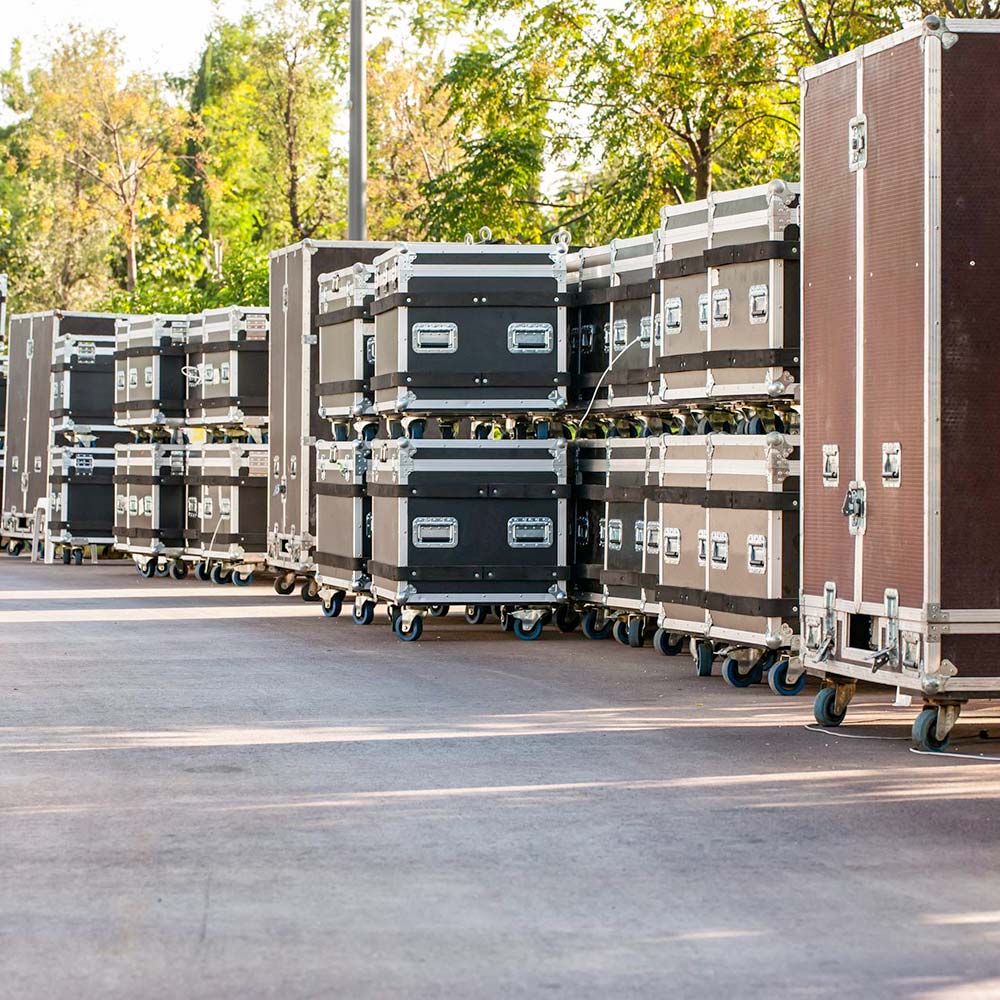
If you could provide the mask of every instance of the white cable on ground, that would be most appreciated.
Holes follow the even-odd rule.
[[[945,751],[929,751],[911,747],[909,751],[916,754],[933,756],[940,758],[954,758],[967,759],[981,761],[987,761],[1000,762],[1000,757],[994,757]]]
[[[909,740],[910,736],[880,736],[853,734],[822,728],[816,725],[807,725],[803,727],[809,731],[847,739],[871,740],[888,741]],[[876,722],[881,721],[891,721],[889,720],[867,720]]]

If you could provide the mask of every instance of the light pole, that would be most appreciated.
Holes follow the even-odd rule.
[[[367,235],[367,97],[365,34],[365,0],[351,0],[350,15],[350,50],[349,65],[350,89],[348,238],[352,240],[365,240]]]

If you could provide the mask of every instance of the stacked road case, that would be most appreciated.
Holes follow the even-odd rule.
[[[994,193],[1000,123],[991,103],[1000,77],[1000,23],[931,18],[878,42],[805,71],[802,79],[803,177],[805,196],[803,309],[804,383],[802,619],[805,668],[825,681],[816,701],[816,718],[824,726],[840,724],[860,678],[918,696],[925,704],[914,725],[914,741],[926,750],[943,748],[964,700],[1000,696],[1000,556],[989,542],[995,521],[995,457],[1000,433],[1000,392],[994,368],[996,295],[1000,282],[1000,201]]]
[[[184,374],[189,315],[155,315],[130,317],[119,321],[116,330],[115,371],[115,423],[121,427],[133,428],[142,433],[151,428],[163,429],[183,426],[186,419],[186,393],[187,381]]]
[[[83,545],[102,544],[110,537],[111,506],[99,516],[85,499],[78,509],[67,493],[76,462],[59,453],[53,466],[53,447],[90,451],[91,468],[101,468],[100,450],[113,444],[113,404],[109,354],[117,317],[99,314],[49,312],[11,317],[8,339],[9,372],[2,533],[8,540],[8,551],[16,555],[27,544],[35,555],[47,540],[50,554],[54,543],[71,552]],[[83,515],[83,526],[76,528],[72,519],[77,508]],[[58,501],[61,511],[50,510]],[[80,495],[93,498],[92,490]]]
[[[722,654],[725,679],[739,686],[767,676],[774,689],[788,694],[802,686],[787,682],[789,658],[797,649],[798,418],[796,410],[799,364],[798,281],[798,194],[794,187],[777,180],[766,186],[714,194],[708,200],[664,209],[658,233],[579,252],[570,262],[571,285],[577,293],[571,332],[576,407],[582,427],[574,446],[576,586],[585,634],[640,646],[655,624],[654,645],[670,656],[692,638],[700,674],[710,673],[716,655]]]
[[[269,357],[271,377],[269,381],[269,498],[267,528],[267,564],[277,575],[275,589],[284,595],[292,592],[298,578],[304,578],[302,596],[308,600],[318,600],[314,553],[316,548],[315,443],[326,438],[328,426],[320,414],[317,386],[325,382],[357,381],[353,357],[344,373],[337,376],[320,375],[319,328],[316,321],[320,313],[319,277],[361,263],[370,263],[390,245],[377,243],[305,241],[272,253],[270,261],[270,311],[271,323]]]

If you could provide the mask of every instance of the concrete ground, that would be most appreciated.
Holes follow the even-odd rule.
[[[0,563],[0,994],[20,998],[594,997],[894,997],[953,1000],[1000,996],[1000,744],[982,741],[980,730],[1000,733],[986,706],[964,718],[956,749],[995,760],[911,754],[907,735],[915,710],[897,709],[876,689],[860,692],[841,737],[811,730],[811,696],[778,700],[765,686],[742,692],[694,675],[690,659],[548,633],[533,645],[456,618],[431,622],[417,645],[395,641],[383,620],[365,629],[258,585],[246,590],[194,582],[142,581],[125,564],[44,567],[2,557]]]

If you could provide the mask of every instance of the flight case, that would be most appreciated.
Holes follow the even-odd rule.
[[[96,559],[99,549],[112,547],[114,543],[115,497],[114,475],[115,471],[115,450],[107,447],[75,447],[67,445],[51,449],[51,458],[48,534],[47,544],[61,551],[63,563],[82,563],[85,550],[89,549],[92,558]]]
[[[471,610],[488,606],[500,612],[502,621],[521,638],[534,638],[542,632],[544,614],[567,599],[567,499],[569,495],[566,440],[430,440],[401,438],[373,442],[367,489],[372,502],[373,538],[369,572],[373,596],[388,602],[397,637],[408,640],[420,637],[423,612],[461,603]],[[365,620],[366,598],[357,599],[363,606],[355,618]]]
[[[119,427],[152,428],[180,427],[185,423],[187,380],[183,372],[186,365],[186,341],[190,318],[186,315],[155,314],[118,320],[116,328],[115,373],[115,422]]]
[[[319,313],[319,276],[360,263],[370,263],[390,245],[385,243],[305,241],[271,253],[270,273],[269,404],[269,454],[268,565],[280,574],[274,586],[279,593],[291,593],[297,577],[312,574],[315,565],[312,556],[316,534],[313,461],[315,441],[326,438],[327,426],[319,411],[315,389],[319,371],[319,355],[317,317]],[[314,581],[306,580],[304,598],[317,599],[318,589]]]
[[[825,680],[814,707],[821,725],[839,725],[861,678],[920,697],[925,705],[913,727],[914,742],[924,749],[942,749],[966,699],[1000,696],[1000,553],[990,541],[997,519],[994,457],[1000,449],[1000,388],[996,368],[996,295],[1000,282],[1000,199],[996,194],[996,150],[1000,148],[1000,121],[993,104],[1000,81],[1000,21],[928,18],[889,37],[806,70],[802,77],[804,220],[803,335],[805,435],[804,443],[802,611],[805,667]]]
[[[188,426],[213,426],[219,428],[244,428],[268,425],[268,347],[269,317],[267,308],[231,307],[209,310],[192,317],[186,340],[187,363],[184,372],[187,384],[186,408]]]

